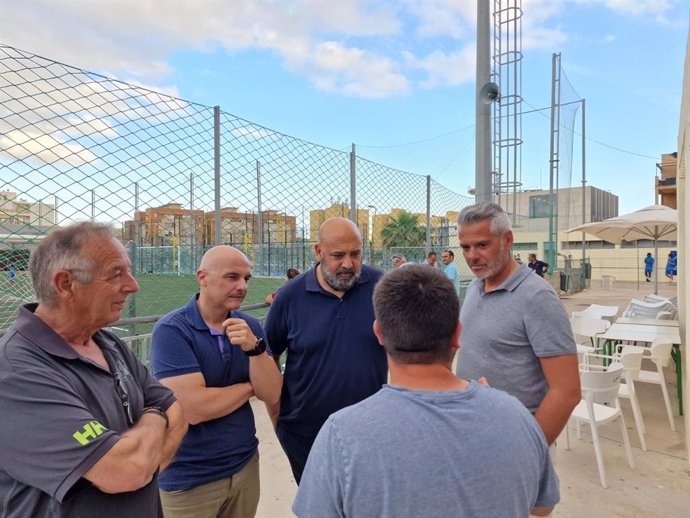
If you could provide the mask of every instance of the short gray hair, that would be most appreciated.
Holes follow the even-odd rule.
[[[83,254],[84,245],[95,238],[112,239],[113,235],[111,227],[105,224],[89,222],[80,222],[54,231],[41,241],[31,254],[29,264],[29,270],[37,300],[41,303],[49,305],[54,304],[57,300],[57,295],[52,286],[52,278],[56,271],[63,269],[70,270],[79,281],[85,284],[92,282],[95,266],[93,259]]]
[[[477,223],[489,219],[491,222],[491,231],[497,234],[503,234],[511,229],[511,224],[510,219],[507,214],[500,205],[492,202],[481,202],[476,204],[463,208],[458,215],[458,227],[465,225]]]

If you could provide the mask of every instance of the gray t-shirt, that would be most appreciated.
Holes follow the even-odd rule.
[[[484,293],[484,281],[475,278],[468,287],[460,315],[462,326],[457,364],[457,376],[467,379],[477,379],[484,376],[492,387],[503,390],[518,398],[532,412],[536,412],[548,389],[539,358],[575,354],[576,348],[568,316],[563,305],[548,282],[533,273],[526,265],[522,265],[497,290]]]
[[[360,517],[395,518],[443,517],[526,518],[534,506],[554,506],[559,500],[558,480],[552,468],[547,443],[535,420],[516,399],[502,392],[472,382],[466,391],[414,391],[387,385],[370,398],[333,414],[323,426],[310,453],[293,508],[298,518]]]

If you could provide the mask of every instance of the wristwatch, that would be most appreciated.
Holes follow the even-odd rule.
[[[266,343],[263,338],[259,337],[256,342],[254,348],[248,351],[244,351],[247,356],[256,356],[261,354],[266,351]]]

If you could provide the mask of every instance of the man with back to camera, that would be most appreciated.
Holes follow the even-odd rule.
[[[551,286],[541,277],[534,275],[526,265],[519,265],[511,256],[513,237],[509,218],[499,205],[488,201],[463,208],[458,217],[459,242],[466,262],[476,277],[468,286],[460,315],[462,326],[461,342],[462,346],[458,356],[457,371],[458,376],[470,379],[485,377],[490,385],[516,396],[534,415],[550,444],[555,441],[581,397],[576,347],[568,317],[564,307]]]
[[[84,222],[55,230],[41,241],[31,255],[29,268],[38,303],[22,306],[15,323],[0,340],[0,445],[0,516],[14,517],[163,518],[156,480],[157,471],[166,467],[186,430],[184,418],[172,392],[155,381],[126,344],[102,328],[118,320],[123,312],[127,296],[138,290],[125,249],[106,225]]]
[[[379,390],[386,381],[387,371],[385,352],[379,347],[372,329],[374,318],[372,300],[373,289],[382,274],[380,270],[362,264],[362,240],[358,229],[352,221],[342,218],[331,218],[324,222],[318,232],[318,242],[315,246],[316,265],[304,274],[285,285],[269,310],[265,323],[269,345],[276,359],[286,350],[287,354],[280,405],[273,410],[273,419],[278,437],[290,463],[295,479],[298,485],[313,442],[320,428],[331,413],[362,400]]]
[[[260,487],[258,449],[254,417],[249,401],[253,395],[270,406],[277,404],[282,380],[276,364],[266,352],[265,335],[257,319],[237,310],[245,298],[251,273],[250,263],[242,252],[230,246],[216,246],[207,251],[202,258],[197,274],[199,293],[192,296],[187,304],[162,318],[153,330],[151,364],[155,376],[165,385],[172,389],[180,402],[191,426],[169,468],[160,478],[161,496],[166,518],[249,518],[255,515],[258,504]]]
[[[445,266],[444,271],[445,275],[451,280],[458,296],[460,295],[460,278],[459,273],[457,267],[454,263],[454,252],[451,250],[447,250],[442,253],[442,261]]]
[[[461,328],[458,322],[459,301],[451,282],[440,272],[419,265],[389,272],[377,285],[374,296],[376,319],[373,329],[388,356],[390,383],[368,399],[335,413],[324,424],[312,448],[293,508],[298,518],[365,517],[389,518],[458,517],[525,518],[531,514],[545,517],[559,500],[558,480],[552,468],[547,443],[535,420],[517,399],[501,391],[455,377],[451,366]]]

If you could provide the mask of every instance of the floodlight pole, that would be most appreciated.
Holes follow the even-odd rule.
[[[492,201],[492,176],[490,119],[491,105],[482,102],[480,95],[481,90],[490,80],[490,5],[489,0],[477,0],[477,41],[476,64],[476,101],[475,170],[475,202]]]

